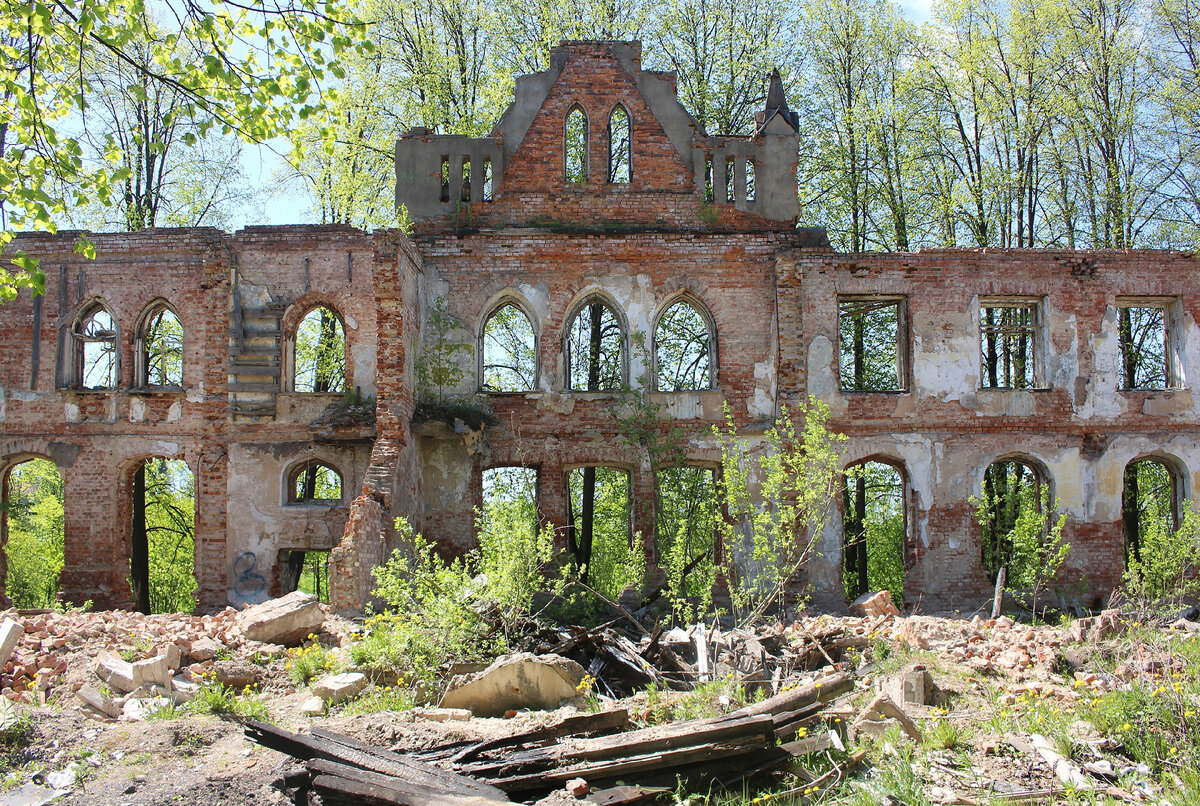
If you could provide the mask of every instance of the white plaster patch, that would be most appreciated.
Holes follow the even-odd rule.
[[[1124,401],[1116,392],[1120,385],[1120,373],[1121,361],[1116,309],[1110,307],[1103,316],[1100,333],[1092,337],[1091,344],[1093,355],[1093,373],[1087,397],[1078,411],[1078,416],[1083,419],[1094,418],[1114,418],[1122,416],[1125,408]]]
[[[6,413],[7,397],[5,388],[0,385],[0,422],[4,422],[6,418]]]
[[[203,382],[199,382],[196,386],[188,388],[185,394],[185,397],[188,402],[201,403],[205,401],[205,391]]]
[[[139,423],[144,422],[146,418],[147,406],[146,402],[143,398],[137,397],[130,398],[129,417],[129,422],[134,423]]]
[[[168,409],[167,418],[167,422],[177,422],[182,417],[182,401],[176,400]]]
[[[70,402],[64,404],[64,418],[69,422],[80,422],[80,414],[79,405]]]
[[[685,419],[699,418],[703,416],[702,400],[700,393],[679,392],[681,393],[670,393],[666,398],[667,411],[672,418]]]
[[[808,394],[827,400],[833,415],[841,415],[846,409],[846,402],[838,392],[833,362],[834,358],[833,341],[826,335],[816,335],[810,343],[808,353]]]
[[[747,404],[748,412],[752,417],[767,418],[773,417],[775,413],[774,395],[775,385],[775,366],[771,360],[756,362],[754,366],[754,375],[756,382],[753,398]]]
[[[357,321],[351,314],[344,314],[344,319],[346,328],[350,330],[358,330],[358,325]]]

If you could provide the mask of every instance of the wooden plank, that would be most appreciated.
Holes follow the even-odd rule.
[[[498,789],[475,779],[446,771],[428,764],[377,748],[360,749],[368,746],[348,737],[339,736],[337,741],[321,736],[294,734],[269,724],[251,720],[246,723],[247,735],[255,742],[308,762],[315,758],[323,758],[406,780],[411,783],[452,791],[466,792],[496,800],[505,800],[506,796]]]
[[[854,678],[849,674],[843,672],[821,678],[813,683],[782,692],[758,703],[747,706],[733,713],[737,715],[748,715],[771,714],[800,709],[815,702],[826,702],[852,689]]]
[[[593,714],[587,714],[568,717],[553,723],[506,737],[479,742],[462,750],[451,758],[452,762],[460,763],[488,751],[537,741],[548,740],[585,733],[597,733],[611,731],[629,724],[628,710],[620,709]]]
[[[481,806],[495,806],[508,800],[501,801],[472,794],[464,794],[416,784],[406,780],[323,759],[314,759],[306,765],[314,777],[314,781],[321,776],[331,777],[371,787],[376,791],[376,797],[387,802],[414,804],[441,802],[456,802],[465,806],[469,803]]]
[[[579,776],[590,781],[610,780],[631,775],[665,771],[675,771],[685,765],[759,753],[770,749],[774,741],[773,734],[768,732],[736,742],[698,745],[628,757],[575,764],[530,774],[510,776],[494,780],[496,786],[510,793],[551,789]]]
[[[379,803],[388,806],[494,806],[495,801],[476,797],[439,794],[428,796],[415,795],[410,792],[381,785],[352,780],[330,775],[318,775],[313,780],[313,789],[319,792],[336,796],[336,801],[357,806],[374,806]]]
[[[774,726],[770,714],[752,717],[732,719],[728,717],[709,720],[692,720],[647,728],[606,737],[572,740],[555,746],[510,755],[500,760],[466,765],[465,772],[481,777],[510,777],[515,774],[526,774],[551,767],[643,755],[706,744],[734,743],[765,734],[772,736],[769,744],[774,744]]]

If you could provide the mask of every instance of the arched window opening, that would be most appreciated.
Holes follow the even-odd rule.
[[[196,608],[195,545],[195,487],[193,474],[185,461],[153,458],[139,464],[134,473],[132,487],[132,517],[129,582],[135,608],[142,613],[192,612]]]
[[[1181,523],[1181,481],[1170,465],[1159,459],[1145,458],[1132,461],[1125,466],[1122,502],[1122,517],[1124,537],[1124,556],[1126,565],[1143,562],[1143,548],[1153,551],[1153,547],[1166,545]]]
[[[98,303],[91,307],[81,316],[75,329],[76,351],[76,384],[83,389],[114,389],[117,384],[117,330],[112,315]]]
[[[631,529],[630,502],[630,477],[627,471],[613,467],[589,466],[572,469],[568,474],[570,521],[568,543],[574,565],[584,582],[604,594],[616,598],[627,585],[640,583],[644,575],[645,557],[640,540],[634,540]]]
[[[982,533],[981,549],[983,566],[990,579],[994,581],[1000,568],[1006,568],[1008,581],[1012,582],[1023,577],[1027,569],[1014,567],[1014,561],[1019,559],[1015,551],[1017,531],[1035,528],[1041,524],[1042,512],[1048,505],[1048,493],[1037,471],[1027,463],[1017,460],[1002,460],[991,464],[985,471],[980,497],[973,499]]]
[[[280,553],[279,560],[281,591],[283,595],[297,590],[314,595],[319,601],[328,602],[330,595],[328,562],[330,551],[285,550]]]
[[[293,504],[310,504],[337,505],[343,502],[343,477],[334,467],[318,460],[310,460],[298,466],[290,475],[288,481],[288,503]]]
[[[565,179],[569,183],[585,183],[588,179],[588,166],[589,134],[587,117],[580,106],[574,106],[569,112],[565,121],[564,136]]]
[[[866,593],[887,589],[898,607],[903,601],[905,574],[905,549],[907,530],[906,486],[902,472],[888,463],[868,461],[848,470],[843,480],[843,529],[844,589],[849,602]]]
[[[615,184],[627,184],[631,182],[632,176],[631,149],[631,125],[629,113],[622,104],[618,104],[612,111],[609,121],[609,145],[608,182]]]
[[[56,465],[47,459],[30,459],[11,468],[2,480],[0,515],[0,534],[3,538],[7,562],[6,591],[16,609],[36,609],[54,607],[60,590],[60,577],[64,564],[64,483]]]
[[[183,378],[183,328],[178,316],[166,305],[158,305],[145,317],[143,329],[139,337],[141,371],[139,380],[145,387],[182,387]]]
[[[713,340],[708,324],[704,318],[692,304],[682,300],[669,307],[660,318],[655,330],[655,360],[657,372],[657,390],[664,391],[704,390],[713,388],[712,367]]]
[[[341,393],[345,388],[346,348],[344,327],[338,314],[324,306],[315,308],[304,317],[297,328],[294,345],[294,391],[305,393]]]
[[[488,392],[520,392],[532,390],[535,386],[537,365],[535,334],[529,318],[518,305],[507,303],[496,309],[488,318],[484,326],[482,338],[482,352],[483,358],[481,388]]]
[[[708,468],[687,465],[660,469],[656,473],[657,558],[659,566],[666,571],[669,588],[677,598],[685,597],[695,600],[700,611],[710,606],[715,577],[715,560],[718,508],[715,470]]]
[[[584,304],[573,319],[568,332],[567,343],[568,381],[570,389],[577,391],[604,391],[620,389],[624,382],[624,333],[621,323],[613,309],[603,300],[596,298]]]

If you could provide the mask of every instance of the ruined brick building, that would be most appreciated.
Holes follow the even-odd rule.
[[[443,546],[466,548],[487,469],[517,465],[536,469],[539,516],[559,528],[570,522],[566,475],[576,467],[602,465],[628,472],[632,524],[654,558],[653,472],[618,434],[610,411],[622,385],[644,385],[684,427],[694,427],[687,461],[712,468],[720,457],[706,430],[729,404],[738,427],[753,442],[784,405],[813,394],[831,406],[833,429],[845,433],[844,467],[871,460],[894,466],[903,480],[905,600],[926,609],[975,602],[990,591],[972,504],[988,466],[1005,459],[1022,463],[1061,500],[1073,549],[1062,577],[1101,597],[1118,582],[1123,564],[1123,476],[1129,463],[1150,458],[1168,469],[1179,508],[1200,480],[1199,421],[1189,374],[1200,370],[1196,257],[1168,251],[1088,252],[938,249],[896,254],[835,254],[822,231],[796,229],[797,119],[774,84],[751,137],[708,135],[679,103],[672,74],[642,71],[638,43],[570,42],[553,50],[548,71],[519,78],[513,103],[488,137],[474,139],[412,130],[396,144],[397,199],[415,220],[414,234],[315,226],[250,227],[231,235],[205,228],[96,235],[96,260],[74,254],[75,233],[22,236],[17,245],[42,261],[47,293],[0,306],[0,479],[31,456],[52,459],[66,481],[64,599],[128,607],[135,470],[150,456],[185,460],[195,477],[195,562],[200,610],[258,599],[295,585],[294,551],[330,550],[335,604],[354,607],[369,588],[369,570],[387,551],[392,518],[403,514]],[[500,424],[475,432],[413,421],[417,361],[433,345],[432,311],[453,325],[440,336],[465,347],[448,353],[461,370],[449,394],[482,391],[487,322],[501,309],[528,318],[534,362],[520,389],[485,393]],[[345,339],[343,388],[377,402],[375,419],[345,416],[342,393],[297,377],[296,334],[303,318],[317,308],[333,313]],[[702,320],[706,342],[699,381],[662,391],[656,329],[664,314],[682,301]],[[599,311],[611,327],[618,377],[581,381],[569,334],[583,309]],[[888,377],[865,388],[852,373],[843,324],[884,313]],[[806,573],[821,605],[842,605],[842,520],[834,516]],[[179,375],[164,374],[149,346],[166,312],[182,327]],[[988,336],[1022,343],[1021,364],[996,373],[980,355]],[[1158,356],[1132,366],[1127,322],[1147,325]],[[300,480],[317,470],[333,485],[322,495]]]

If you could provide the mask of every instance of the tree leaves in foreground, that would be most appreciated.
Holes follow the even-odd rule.
[[[102,57],[122,62],[134,78],[124,89],[134,99],[149,100],[152,92],[170,91],[175,99],[153,123],[158,127],[186,118],[194,128],[185,134],[187,144],[212,132],[234,134],[246,141],[261,142],[293,128],[298,121],[312,117],[322,103],[322,81],[343,76],[339,61],[344,53],[367,46],[348,11],[335,2],[265,0],[246,5],[220,1],[205,5],[174,0],[154,5],[158,21],[154,24],[143,0],[0,0],[0,246],[11,241],[16,231],[37,229],[52,232],[66,209],[94,202],[109,205],[132,173],[118,139],[112,138],[100,163],[87,160],[81,142],[67,133],[80,121],[86,129],[92,90],[89,66]],[[21,287],[43,290],[44,279],[34,260],[18,253],[0,271],[0,299],[12,299]],[[149,138],[147,154],[161,146],[161,140]],[[80,243],[79,250],[90,255],[91,246]]]

